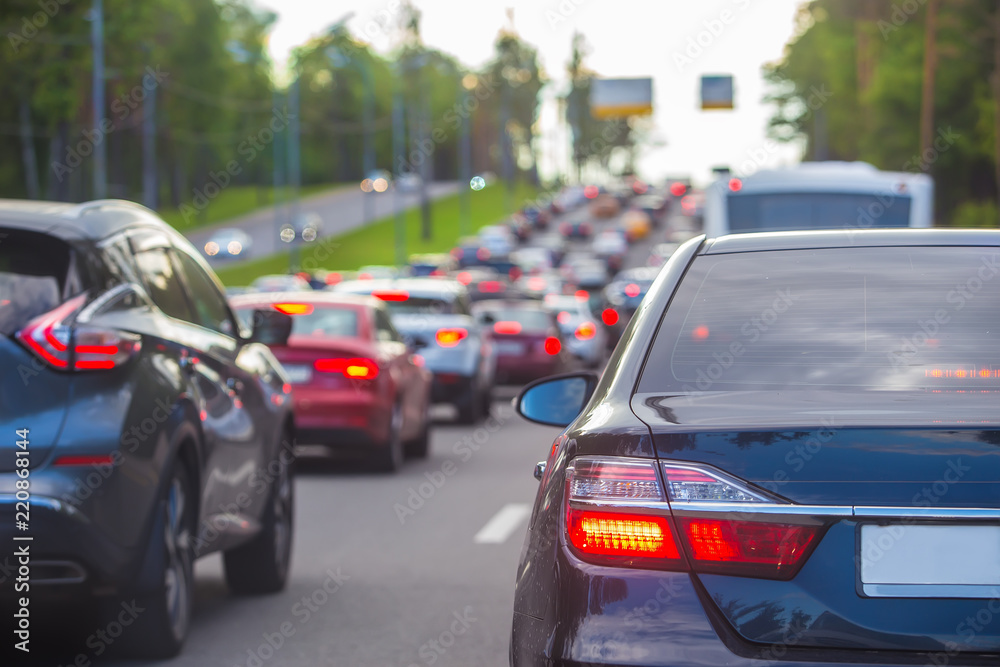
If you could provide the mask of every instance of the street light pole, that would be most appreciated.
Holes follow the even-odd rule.
[[[462,85],[465,91],[464,96],[462,123],[460,128],[459,157],[460,237],[468,236],[471,223],[470,216],[470,208],[471,154],[471,124],[470,115],[472,91],[478,83],[477,78],[472,74],[467,74],[462,80]]]
[[[93,187],[95,199],[103,199],[107,197],[106,152],[106,143],[101,126],[105,116],[104,83],[105,76],[104,67],[104,51],[103,0],[93,0],[91,23],[91,38],[93,54],[92,81],[93,127],[97,139],[94,146],[94,160]]]
[[[364,60],[359,58],[354,60],[361,71],[365,89],[363,100],[364,149],[364,177],[368,178],[375,169],[374,140],[373,133],[374,103],[374,86],[369,64]],[[374,201],[375,191],[372,189],[364,193],[365,223],[370,224],[374,219]]]
[[[399,72],[397,67],[394,78],[392,118],[392,139],[394,160],[397,166],[405,164],[405,138],[404,111]],[[406,250],[405,227],[401,203],[401,197],[398,181],[393,190],[393,199],[395,235],[396,261],[397,265],[402,266],[406,260]]]
[[[288,142],[288,171],[290,207],[289,214],[289,223],[294,224],[298,215],[299,199],[299,194],[301,183],[300,143],[299,102],[299,77],[298,72],[289,87],[289,113]],[[299,238],[293,242],[293,251],[291,257],[291,270],[296,272],[299,268]]]

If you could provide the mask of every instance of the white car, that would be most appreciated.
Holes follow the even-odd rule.
[[[628,249],[628,244],[622,233],[616,230],[607,230],[599,233],[594,239],[592,243],[592,251],[598,257],[604,258],[619,255],[624,255]]]

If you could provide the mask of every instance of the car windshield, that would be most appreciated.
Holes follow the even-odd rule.
[[[775,231],[797,229],[821,229],[887,227],[907,227],[910,222],[911,199],[907,196],[876,193],[840,193],[817,192],[803,193],[732,194],[728,198],[729,231],[742,232]],[[872,216],[868,211],[876,211],[877,215]]]
[[[998,255],[979,248],[932,248],[914,247],[799,250],[698,257],[679,289],[658,332],[640,383],[640,391],[720,391],[796,387],[819,387],[849,390],[1000,390],[1000,364],[995,361],[1000,335],[1000,293],[987,282],[996,279]]]
[[[62,302],[71,263],[71,251],[66,244],[46,235],[29,232],[11,231],[0,236],[0,333],[11,335],[35,317],[54,308]]]

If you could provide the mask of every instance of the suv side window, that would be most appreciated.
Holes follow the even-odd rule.
[[[195,316],[192,321],[196,324],[234,338],[236,329],[230,309],[214,281],[190,255],[183,251],[175,251],[174,255],[178,262],[178,268],[190,296]]]
[[[164,248],[154,248],[140,252],[135,255],[136,263],[141,274],[146,288],[153,302],[166,314],[172,317],[188,321],[194,322],[190,307],[183,288],[168,254],[168,250]]]
[[[389,316],[384,309],[379,308],[375,310],[375,316],[376,340],[381,341],[393,341],[400,342],[402,339],[392,324]]]

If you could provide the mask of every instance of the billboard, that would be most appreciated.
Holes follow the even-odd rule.
[[[733,77],[729,75],[706,75],[701,78],[701,110],[734,109],[734,96]]]
[[[590,86],[590,107],[592,116],[597,119],[625,118],[632,116],[652,114],[652,78],[633,78],[631,79],[592,79]]]

